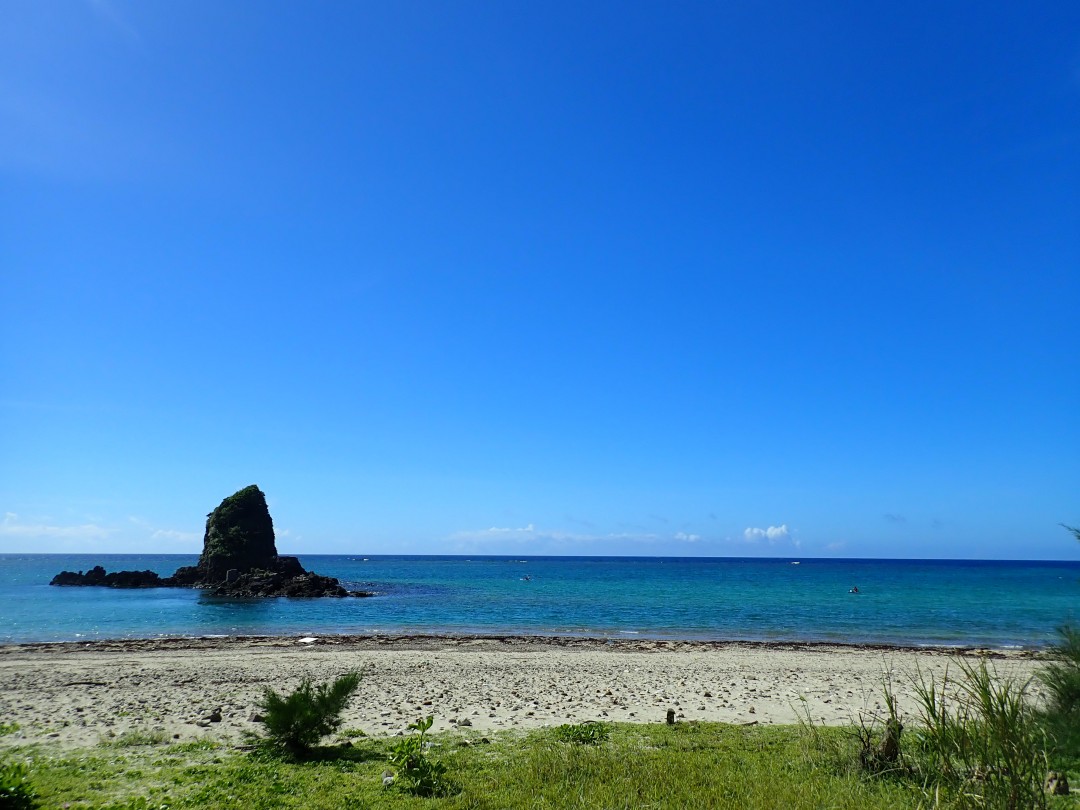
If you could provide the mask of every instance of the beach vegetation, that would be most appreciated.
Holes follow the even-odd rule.
[[[1031,680],[1021,681],[992,671],[984,660],[976,664],[958,660],[959,677],[951,680],[947,669],[939,684],[933,677],[920,674],[913,680],[920,721],[912,735],[914,742],[910,764],[913,775],[921,780],[928,799],[944,793],[953,797],[957,807],[1016,808],[1040,808],[1048,806],[1043,783],[1048,771],[1047,737],[1030,692]]]
[[[130,730],[108,739],[102,740],[101,745],[107,747],[127,747],[160,745],[170,741],[170,736],[164,729],[148,730]]]
[[[0,808],[7,810],[21,810],[34,807],[36,803],[37,793],[30,779],[28,765],[22,761],[0,761]]]
[[[427,755],[430,742],[425,738],[434,721],[434,716],[430,715],[409,725],[407,729],[417,733],[406,736],[394,745],[389,752],[388,760],[395,769],[392,780],[387,780],[384,784],[397,786],[414,795],[426,797],[448,795],[456,791],[456,786],[447,776],[447,766],[441,761],[432,759]]]
[[[19,724],[15,722],[0,722],[0,736],[4,736],[16,733],[20,728]]]
[[[861,712],[852,727],[858,741],[860,766],[863,770],[875,774],[882,774],[901,771],[903,762],[901,740],[904,728],[900,715],[890,669],[882,677],[882,694],[885,704],[885,713],[875,712]],[[809,720],[809,709],[806,716]]]
[[[610,732],[606,724],[594,721],[590,721],[579,724],[566,724],[556,727],[553,732],[555,737],[561,741],[585,745],[598,745],[608,740]]]
[[[1080,628],[1066,625],[1059,628],[1059,641],[1049,649],[1050,660],[1037,674],[1049,693],[1047,702],[1042,713],[1042,721],[1051,739],[1052,752],[1061,766],[1080,771]]]
[[[63,749],[39,744],[24,751],[34,759],[34,780],[43,807],[167,807],[173,810],[210,807],[225,810],[268,810],[275,807],[326,810],[348,807],[477,809],[618,807],[651,808],[713,807],[742,809],[828,807],[837,810],[900,810],[928,805],[917,784],[897,779],[870,777],[858,768],[856,739],[841,727],[818,728],[823,744],[844,752],[849,766],[841,768],[831,759],[822,757],[798,726],[741,726],[690,721],[673,725],[605,723],[610,735],[605,745],[567,745],[547,728],[521,733],[442,732],[415,729],[408,739],[423,739],[420,749],[429,761],[434,750],[455,781],[451,790],[418,797],[396,780],[392,789],[384,788],[384,774],[403,738],[366,738],[331,755],[303,759],[252,755],[223,745],[211,748],[182,743],[122,748]],[[943,799],[941,807],[957,806]]]
[[[288,695],[282,695],[268,686],[259,705],[267,736],[262,741],[264,746],[300,759],[310,754],[313,747],[324,737],[334,733],[341,726],[341,716],[350,698],[359,686],[360,673],[349,672],[330,683],[314,684],[310,678],[303,679],[298,688]]]

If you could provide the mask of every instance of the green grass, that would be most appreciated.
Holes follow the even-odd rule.
[[[554,734],[557,739],[567,742],[585,745],[598,745],[606,741],[610,735],[607,725],[602,723],[592,721],[579,724],[565,724],[554,728]]]
[[[302,763],[203,744],[169,744],[99,747],[72,752],[40,746],[16,749],[8,754],[27,764],[42,807],[100,808],[312,808],[419,807],[442,808],[751,808],[821,807],[862,809],[916,807],[922,794],[901,782],[866,777],[852,767],[836,766],[835,748],[850,747],[851,762],[857,760],[854,739],[839,729],[819,729],[815,738],[827,740],[834,749],[828,756],[798,727],[742,727],[717,724],[609,725],[610,739],[596,746],[566,745],[551,728],[524,735],[500,734],[486,744],[475,734],[467,738],[446,734],[434,737],[431,753],[445,763],[460,791],[451,796],[423,799],[381,784],[393,740],[363,739],[353,745],[315,748],[313,759]]]
[[[909,773],[867,774],[859,767],[859,738],[851,729],[682,723],[674,725],[606,724],[610,737],[596,745],[568,745],[557,728],[493,735],[488,743],[477,732],[434,735],[429,754],[445,764],[456,794],[424,799],[381,783],[391,751],[400,739],[357,738],[350,744],[315,747],[309,760],[299,762],[260,751],[242,751],[203,741],[179,744],[139,740],[136,744],[99,746],[70,752],[40,744],[7,750],[6,759],[26,763],[41,807],[157,809],[202,808],[312,808],[573,808],[855,808],[862,810],[935,806],[921,782]],[[1080,800],[1062,797],[1048,803],[1055,810],[1080,810]],[[939,807],[963,807],[963,801],[943,793]]]

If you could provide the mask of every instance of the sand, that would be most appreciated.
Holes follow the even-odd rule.
[[[344,727],[377,736],[395,735],[420,716],[434,714],[434,731],[453,729],[475,733],[589,721],[663,722],[670,707],[680,721],[718,721],[741,724],[795,723],[808,712],[815,722],[840,725],[882,709],[882,676],[890,671],[903,713],[917,712],[909,680],[919,670],[940,678],[948,665],[954,673],[958,656],[973,662],[985,654],[999,675],[1027,679],[1039,664],[1032,653],[829,645],[505,637],[374,637],[184,639],[0,646],[0,722],[19,723],[19,732],[0,737],[0,746],[50,741],[68,748],[96,744],[133,731],[184,741],[205,738],[236,744],[260,725],[252,719],[264,687],[291,691],[304,676],[323,681],[353,669],[362,672],[361,686],[344,714]]]

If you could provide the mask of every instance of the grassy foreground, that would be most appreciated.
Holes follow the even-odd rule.
[[[409,807],[458,808],[853,808],[860,810],[936,806],[933,797],[910,780],[864,774],[857,766],[857,741],[850,730],[684,723],[676,725],[611,725],[609,739],[595,746],[568,742],[553,729],[493,735],[488,743],[478,734],[436,736],[428,754],[444,762],[458,791],[446,797],[420,798],[382,784],[393,740],[358,738],[315,749],[313,759],[299,763],[208,743],[170,744],[145,737],[122,738],[97,747],[67,752],[40,745],[10,750],[6,759],[27,762],[38,805],[49,808],[380,808]],[[1051,801],[1051,807],[1077,808],[1077,800],[1065,797]]]

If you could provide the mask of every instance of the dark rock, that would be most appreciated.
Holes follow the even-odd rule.
[[[123,588],[149,588],[162,587],[162,581],[158,573],[148,570],[142,571],[120,571],[106,576],[108,587]]]
[[[213,588],[212,593],[216,596],[251,597],[281,596],[296,597],[344,597],[353,595],[342,587],[337,579],[308,572],[293,576],[272,572],[258,571],[240,575],[235,581],[221,584]]]
[[[256,570],[275,570],[278,558],[273,525],[263,492],[255,485],[251,485],[226,498],[208,516],[204,537],[203,551],[197,565],[202,581],[208,583],[224,582],[230,569],[245,572]]]
[[[864,739],[860,753],[860,760],[864,769],[873,772],[879,772],[891,769],[900,758],[901,750],[901,737],[904,726],[897,718],[891,717],[885,724],[884,734],[877,746],[873,746],[868,738]]]
[[[207,589],[217,596],[232,597],[371,597],[373,592],[347,591],[337,579],[307,572],[295,556],[278,556],[273,525],[263,492],[254,484],[224,499],[218,507],[208,515],[202,552],[197,565],[178,568],[172,577],[163,578],[151,571],[123,571],[110,574],[98,565],[86,573],[62,571],[49,584],[64,586],[100,586],[120,588],[191,587]]]
[[[303,576],[306,572],[296,557],[292,556],[277,556],[276,563],[275,571],[286,576]]]
[[[124,571],[109,573],[101,566],[96,566],[86,573],[78,572],[63,571],[50,581],[50,585],[67,586],[95,586],[130,589],[162,587],[169,584],[155,572],[147,570],[143,571]]]
[[[171,578],[168,578],[173,586],[182,587],[190,587],[199,583],[201,578],[199,570],[196,566],[184,566],[177,569]]]
[[[77,572],[67,571],[62,571],[53,577],[49,584],[52,586],[79,586],[88,584],[86,578],[82,571]]]
[[[1044,787],[1046,792],[1051,795],[1070,795],[1070,788],[1066,772],[1050,771],[1047,776]]]

